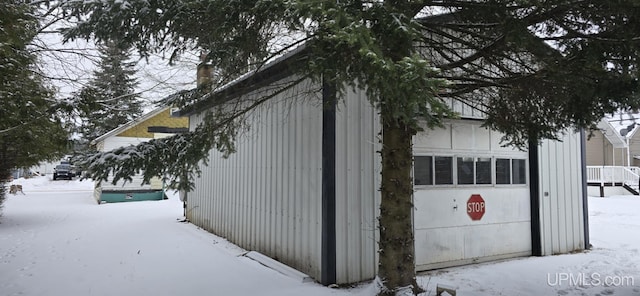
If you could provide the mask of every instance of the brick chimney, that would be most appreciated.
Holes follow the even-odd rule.
[[[213,66],[208,63],[207,62],[207,54],[203,53],[200,56],[200,62],[197,67],[197,86],[200,87],[207,84],[211,83],[213,76]]]

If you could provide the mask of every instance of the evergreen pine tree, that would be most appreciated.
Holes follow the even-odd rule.
[[[47,85],[45,80],[38,74],[35,66],[37,61],[36,56],[29,50],[29,46],[37,32],[38,21],[34,16],[32,6],[21,1],[0,1],[0,183],[8,178],[12,169],[22,167],[30,167],[44,160],[51,160],[61,157],[66,151],[68,144],[68,134],[64,128],[57,110],[58,106],[53,97],[53,92]],[[0,204],[2,200],[0,191]]]
[[[101,58],[90,82],[77,93],[80,118],[79,132],[84,142],[88,142],[113,129],[142,115],[142,102],[135,90],[138,83],[135,77],[135,62],[130,61],[128,49],[120,46],[116,41],[108,41],[98,49]]]

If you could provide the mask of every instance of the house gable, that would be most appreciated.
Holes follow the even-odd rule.
[[[188,117],[171,117],[170,108],[167,108],[162,112],[135,125],[121,132],[116,136],[123,137],[152,138],[154,138],[154,133],[148,131],[149,127],[156,127],[179,128],[184,128],[188,127]]]

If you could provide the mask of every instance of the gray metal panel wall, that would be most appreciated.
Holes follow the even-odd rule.
[[[380,180],[381,162],[379,153],[380,147],[378,136],[380,129],[379,117],[367,99],[363,91],[352,91],[346,91],[346,98],[337,104],[336,125],[336,260],[336,274],[338,283],[351,283],[374,278],[377,271],[377,246],[378,236],[377,219],[380,201]]]
[[[209,166],[201,166],[202,174],[196,181],[196,189],[188,194],[187,215],[191,222],[223,237],[246,249],[256,250],[310,275],[315,278],[320,277],[321,199],[322,177],[321,157],[322,119],[321,98],[317,91],[319,87],[306,80],[302,85],[278,95],[250,115],[249,129],[237,139],[237,152],[224,160],[218,151],[210,151]],[[191,130],[202,121],[202,114],[191,116]]]
[[[542,255],[550,255],[570,252],[576,250],[584,249],[584,223],[582,177],[581,165],[580,142],[579,133],[569,132],[561,138],[562,142],[549,140],[544,140],[539,149],[540,189],[540,210]]]

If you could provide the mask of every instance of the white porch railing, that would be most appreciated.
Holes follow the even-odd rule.
[[[601,185],[608,184],[614,185],[617,184],[623,184],[628,186],[639,192],[640,172],[640,167],[608,166],[587,166],[587,183],[600,183]]]

